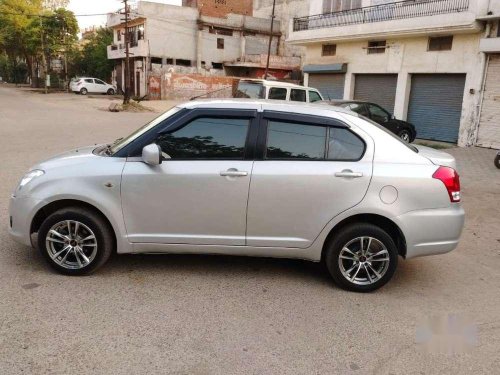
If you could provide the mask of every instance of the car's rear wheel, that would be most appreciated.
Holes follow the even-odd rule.
[[[494,160],[494,163],[496,167],[500,169],[500,153],[498,154],[497,154]]]
[[[81,90],[80,88],[80,94],[83,95],[87,95],[88,91],[86,88],[82,88]]]
[[[370,292],[383,286],[391,279],[396,269],[398,260],[398,251],[393,239],[383,230],[379,227],[368,223],[357,223],[342,228],[333,238],[327,247],[325,260],[328,269],[335,283],[346,290],[361,292]]]
[[[412,142],[411,141],[411,135],[409,131],[405,129],[402,129],[398,134],[399,137],[404,141],[408,143]]]
[[[70,207],[58,210],[49,216],[42,224],[38,233],[38,247],[42,254],[51,266],[60,273],[71,275],[83,275],[91,273],[100,267],[109,259],[114,247],[112,230],[107,222],[99,215],[88,209],[76,207]]]
[[[114,95],[115,93],[114,89],[110,89],[112,88],[108,89],[107,94],[108,95]]]

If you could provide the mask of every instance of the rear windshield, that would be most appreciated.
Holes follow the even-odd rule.
[[[237,98],[243,98],[260,99],[264,98],[264,86],[260,83],[256,82],[240,81],[238,85],[237,90],[235,96]]]
[[[392,137],[397,140],[416,153],[418,153],[419,152],[417,148],[409,143],[406,142],[392,132],[386,128],[377,123],[370,119],[353,111],[352,112],[354,113],[359,117],[372,124]]]

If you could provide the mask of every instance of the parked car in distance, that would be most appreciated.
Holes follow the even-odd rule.
[[[391,113],[380,106],[374,103],[360,101],[346,100],[331,100],[329,103],[336,106],[349,109],[357,113],[370,119],[383,126],[398,136],[404,141],[409,143],[413,142],[416,137],[416,130],[413,124],[395,118]]]
[[[96,78],[86,77],[81,77],[77,78],[73,78],[70,83],[70,91],[84,95],[88,93],[98,93],[110,95],[113,95],[117,92],[116,87],[101,80]]]
[[[262,99],[269,99],[289,101],[300,102],[313,102],[322,101],[323,97],[317,89],[298,85],[290,83],[277,81],[258,79],[241,79],[238,84],[235,97],[239,98]]]
[[[395,272],[399,256],[408,259],[416,257],[449,252],[457,246],[464,222],[464,212],[460,203],[460,184],[454,157],[441,151],[408,144],[377,124],[353,112],[333,106],[272,101],[231,99],[192,101],[173,108],[128,136],[109,144],[85,147],[62,154],[34,166],[21,180],[11,198],[9,231],[13,238],[26,245],[37,246],[50,265],[59,272],[72,275],[88,274],[102,266],[113,252],[122,253],[200,253],[304,259],[317,262],[324,261],[334,281],[343,288],[363,292],[375,290],[389,281]]]

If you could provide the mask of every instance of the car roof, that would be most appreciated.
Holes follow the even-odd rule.
[[[315,88],[299,85],[293,83],[278,81],[271,80],[257,79],[250,79],[244,78],[246,79],[241,79],[240,82],[260,83],[269,86],[279,87],[294,88],[309,89],[313,89],[317,91],[317,89]]]
[[[333,106],[323,102],[317,102],[311,103],[279,100],[259,99],[231,98],[233,99],[199,99],[183,103],[177,106],[185,109],[204,108],[239,109],[271,110],[305,114],[309,115],[330,116],[334,113],[343,113],[353,115],[353,112],[348,109]]]

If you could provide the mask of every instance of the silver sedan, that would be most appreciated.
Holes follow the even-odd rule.
[[[175,107],[130,135],[111,144],[80,148],[52,158],[33,167],[21,180],[10,200],[10,234],[24,245],[37,247],[55,270],[70,275],[88,274],[103,265],[114,251],[118,253],[200,253],[295,258],[325,263],[334,281],[343,288],[363,292],[375,290],[389,281],[395,272],[399,256],[406,259],[451,251],[457,246],[464,222],[464,212],[460,203],[460,183],[453,157],[440,151],[406,144],[376,124],[350,111],[329,106],[266,101],[210,100],[191,102]]]

